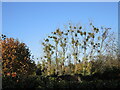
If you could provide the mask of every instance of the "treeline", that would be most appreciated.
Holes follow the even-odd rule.
[[[95,26],[91,23],[90,24],[89,28],[87,29],[84,27],[76,25],[75,26],[69,23],[69,24],[65,29],[67,30],[62,30],[59,28],[54,32],[51,33],[48,37],[44,39],[43,44],[42,42],[44,53],[44,57],[41,57],[41,59],[42,63],[39,62],[38,67],[39,68],[38,71],[39,73],[41,70],[41,74],[46,75],[59,75],[70,74],[68,75],[75,74],[81,74],[85,76],[86,75],[91,75],[97,72],[103,72],[106,68],[114,66],[120,66],[120,64],[118,58],[117,58],[119,54],[118,53],[118,48],[116,40],[113,32],[109,31],[112,29],[110,28],[101,27],[99,28]]]
[[[2,76],[3,82],[3,88],[31,88],[29,87],[36,88],[53,88],[62,87],[68,88],[73,87],[71,88],[78,87],[85,87],[88,85],[94,87],[105,87],[108,85],[107,87],[111,87],[111,84],[115,85],[113,87],[120,87],[119,79],[120,71],[120,56],[118,48],[118,44],[114,34],[111,30],[111,28],[101,27],[96,27],[91,22],[87,29],[86,28],[80,25],[74,25],[70,23],[69,24],[64,30],[63,30],[59,28],[53,32],[46,38],[44,39],[42,43],[44,56],[43,55],[37,64],[36,65],[33,57],[32,59],[31,53],[28,46],[24,43],[19,41],[18,39],[10,38],[9,38],[2,34],[0,38],[0,45],[1,57],[0,55],[2,65],[0,65],[2,69],[0,72]],[[106,85],[104,85],[105,81]],[[28,84],[29,81],[29,86]]]

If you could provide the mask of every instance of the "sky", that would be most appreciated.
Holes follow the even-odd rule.
[[[94,25],[100,27],[100,26],[111,27],[114,32],[118,33],[118,3],[116,2],[92,2],[3,2],[2,5],[2,33],[6,35],[8,37],[18,38],[19,40],[20,41],[26,43],[26,44],[30,49],[33,56],[34,54],[35,58],[36,62],[37,62],[36,58],[41,58],[39,57],[43,55],[42,51],[42,47],[41,43],[45,37],[46,38],[52,32],[56,30],[59,27],[63,28],[62,27],[70,22],[71,22],[74,24],[80,23],[81,24],[86,27],[90,20],[91,21],[92,21]]]

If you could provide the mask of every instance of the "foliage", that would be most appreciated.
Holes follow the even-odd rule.
[[[114,37],[114,33],[110,33],[110,28],[106,28],[102,27],[101,28],[95,27],[91,22],[89,30],[80,25],[72,25],[70,22],[68,26],[64,31],[59,28],[54,32],[51,33],[42,43],[43,47],[44,55],[45,56],[41,57],[41,62],[40,62],[36,65],[33,60],[29,57],[31,56],[29,49],[25,44],[20,42],[16,39],[10,38],[6,38],[6,36],[2,34],[2,39],[0,39],[2,47],[2,55],[3,63],[2,61],[3,67],[3,88],[37,88],[45,90],[49,88],[55,89],[62,88],[74,89],[77,88],[89,89],[100,88],[120,88],[120,63],[118,47]],[[35,73],[36,70],[36,75]]]
[[[3,74],[4,76],[9,75],[7,76],[12,75],[13,77],[17,75],[15,74],[20,75],[29,75],[33,74],[33,71],[34,73],[36,67],[34,62],[30,57],[31,55],[29,49],[25,44],[26,43],[22,43],[17,40],[18,39],[10,38],[4,38],[2,41],[2,57],[3,63],[2,61],[3,70],[2,68]]]
[[[104,56],[108,55],[116,57],[116,53],[115,55],[117,49],[115,44],[115,40],[113,38],[114,35],[112,33],[108,33],[111,28],[107,28],[103,27],[99,28],[95,27],[91,22],[90,25],[90,30],[84,29],[84,27],[76,25],[77,26],[75,26],[70,23],[69,23],[68,27],[64,31],[59,28],[44,40],[42,44],[43,46],[44,54],[43,59],[46,63],[45,67],[46,69],[46,75],[51,75],[52,73],[53,75],[52,70],[56,70],[54,71],[56,75],[62,75],[67,73],[72,74],[77,74],[82,73],[80,74],[87,75],[92,74],[96,72],[96,70],[93,70],[92,63],[93,62],[96,60],[100,61],[100,58],[103,63],[102,57],[105,60]],[[72,69],[69,65],[74,61]],[[114,50],[110,48],[111,46],[115,49]],[[108,46],[108,42],[110,43]],[[113,53],[115,54],[112,54]],[[53,67],[55,68],[52,68]]]
[[[61,88],[62,89],[66,88],[71,89],[79,88],[88,89],[93,89],[98,88],[96,89],[103,88],[120,88],[120,81],[119,79],[113,80],[115,79],[109,80],[103,80],[99,79],[95,80],[94,79],[90,81],[86,80],[81,81],[83,82],[73,81],[69,81],[61,79],[58,79],[58,77],[51,77],[35,76],[20,77],[16,77],[6,76],[8,77],[3,77],[3,90],[7,88],[36,88],[45,90],[50,88],[53,89],[57,89]]]

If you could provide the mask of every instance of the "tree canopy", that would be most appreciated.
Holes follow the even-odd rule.
[[[1,40],[2,44],[2,62],[3,60],[2,64],[3,68],[2,69],[4,75],[10,75],[14,74],[21,75],[29,75],[33,74],[33,73],[35,70],[36,66],[34,61],[30,58],[31,54],[29,49],[26,45],[25,43],[19,42],[19,40],[13,38],[9,38],[3,37],[2,42]]]
[[[47,62],[45,67],[47,68],[46,70],[48,75],[53,74],[53,72],[58,75],[59,74],[64,74],[67,70],[67,74],[69,72],[73,72],[74,74],[81,73],[84,75],[90,74],[94,72],[91,72],[92,63],[96,60],[101,59],[102,59],[102,57],[109,54],[110,55],[115,58],[117,53],[118,52],[114,51],[117,50],[115,42],[113,35],[114,34],[110,32],[111,28],[101,27],[94,26],[91,22],[88,30],[85,27],[76,25],[72,25],[70,22],[69,24],[66,28],[66,30],[63,30],[59,28],[54,32],[50,32],[52,33],[46,38],[44,40],[42,44],[43,46],[44,56],[42,59]],[[73,64],[73,68],[71,70],[71,67],[66,67],[71,65]],[[112,46],[115,49],[111,49]]]

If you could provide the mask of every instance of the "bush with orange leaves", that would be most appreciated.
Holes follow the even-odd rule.
[[[33,60],[32,61],[30,57],[31,55],[29,49],[25,44],[26,43],[22,43],[17,40],[13,38],[4,38],[6,39],[2,39],[2,61],[3,59],[2,63],[2,67],[3,75],[6,76],[10,76],[15,77],[17,75],[30,75],[34,73],[36,69],[36,66],[34,61]]]

